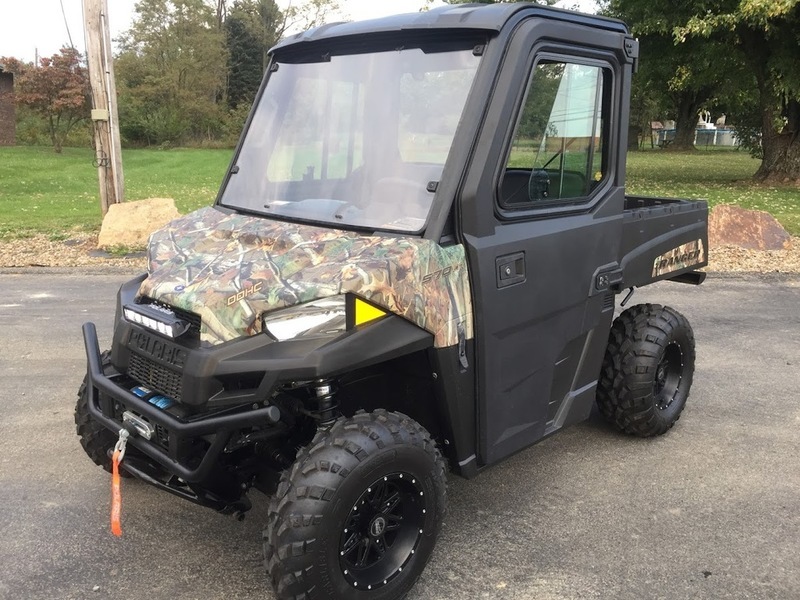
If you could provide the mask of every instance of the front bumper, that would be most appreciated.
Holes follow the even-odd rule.
[[[123,377],[119,373],[103,371],[96,329],[93,323],[87,323],[82,327],[87,359],[87,397],[89,411],[93,419],[115,433],[126,426],[115,416],[126,409],[144,418],[153,426],[160,426],[168,432],[168,442],[166,450],[152,441],[133,435],[128,439],[131,444],[170,473],[189,483],[201,482],[208,476],[234,433],[244,428],[276,424],[280,418],[280,411],[273,405],[231,414],[210,415],[197,420],[184,420],[170,414],[134,394],[116,381]],[[202,457],[186,456],[192,441],[213,434],[214,438]]]
[[[273,342],[265,335],[258,335],[212,347],[182,348],[181,370],[183,399],[176,405],[182,410],[179,415],[171,414],[133,393],[132,386],[142,385],[163,393],[161,389],[135,377],[128,371],[131,358],[141,351],[134,342],[142,328],[125,320],[120,309],[133,295],[141,279],[124,284],[120,291],[112,352],[112,366],[104,372],[94,323],[86,323],[82,329],[87,357],[88,407],[93,419],[116,434],[125,426],[121,419],[123,411],[130,411],[166,433],[157,443],[132,434],[128,442],[168,473],[188,483],[200,483],[208,478],[233,436],[244,430],[267,427],[282,428],[280,410],[269,402],[287,383],[333,377],[433,346],[433,336],[410,322],[394,316],[361,326],[335,337],[304,338],[283,342]],[[151,345],[149,358],[168,366],[161,356],[153,356]],[[159,346],[167,349],[176,345],[163,338]],[[201,394],[200,390],[219,390]]]

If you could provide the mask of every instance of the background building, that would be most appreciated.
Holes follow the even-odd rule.
[[[13,90],[14,92],[14,81],[13,74],[3,70],[3,66],[0,64],[0,146],[15,145],[16,129],[16,117]]]

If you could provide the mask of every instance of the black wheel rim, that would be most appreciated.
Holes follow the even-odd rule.
[[[346,580],[358,589],[371,590],[384,586],[401,573],[416,552],[424,531],[423,527],[426,511],[426,499],[419,481],[408,473],[394,473],[380,478],[374,482],[361,494],[348,515],[340,539],[339,554],[341,567]]]
[[[674,402],[682,381],[684,365],[683,362],[683,353],[678,343],[672,342],[666,348],[657,368],[654,384],[654,395],[658,409],[665,410],[669,408]]]

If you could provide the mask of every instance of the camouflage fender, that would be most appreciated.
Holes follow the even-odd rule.
[[[201,340],[209,344],[216,344],[261,332],[261,314],[321,298],[346,293],[356,294],[416,324],[434,335],[436,348],[458,344],[458,325],[462,324],[468,340],[473,334],[472,308],[464,246],[442,247],[429,240],[406,237],[363,236],[357,233],[233,214],[209,207],[177,220],[151,236],[149,251],[149,274],[138,294],[200,315],[202,319]]]

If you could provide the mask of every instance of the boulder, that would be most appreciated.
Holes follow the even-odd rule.
[[[790,235],[771,214],[764,211],[748,210],[732,205],[719,205],[714,207],[709,216],[709,243],[711,247],[722,245],[733,245],[752,250],[777,250],[790,249],[792,244]]]
[[[163,198],[153,198],[145,200],[115,204],[111,205],[103,221],[98,240],[98,247],[106,249],[123,247],[133,249],[140,249],[146,247],[150,234],[180,216],[173,199]]]

